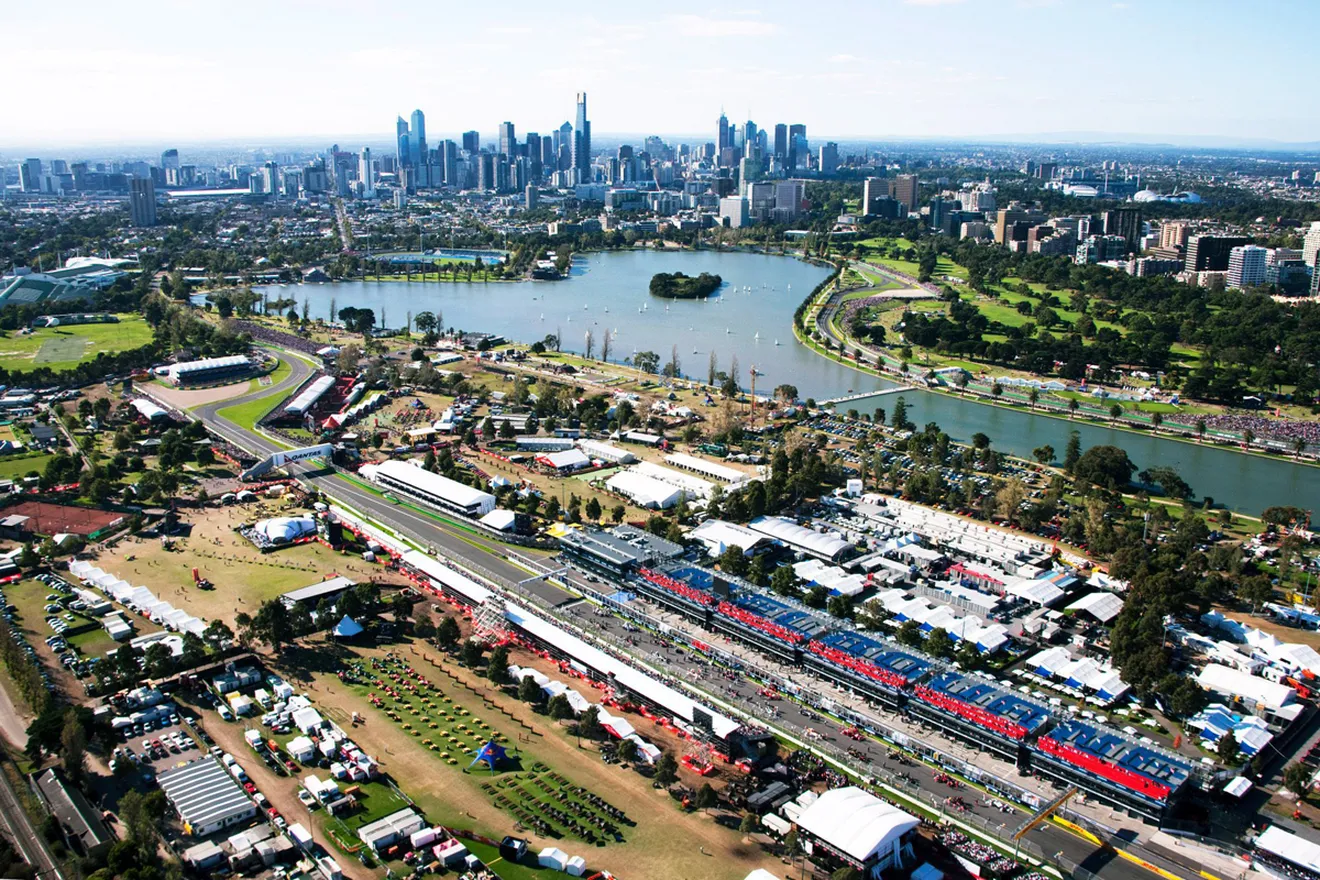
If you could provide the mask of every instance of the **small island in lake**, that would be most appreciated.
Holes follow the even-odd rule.
[[[703,272],[695,278],[680,272],[674,273],[657,273],[652,277],[649,288],[651,295],[667,298],[680,299],[693,299],[704,298],[715,292],[722,284],[721,276]]]

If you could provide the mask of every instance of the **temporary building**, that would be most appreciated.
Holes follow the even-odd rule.
[[[873,864],[879,869],[902,866],[903,837],[919,826],[917,818],[856,787],[849,786],[828,791],[800,814],[797,824],[805,831],[860,863]]]
[[[323,718],[317,710],[309,706],[296,709],[291,715],[292,724],[304,734],[309,734],[319,729],[323,723]]]
[[[1240,697],[1249,704],[1276,710],[1293,703],[1297,693],[1287,685],[1274,682],[1219,664],[1205,665],[1197,677],[1198,684],[1211,691],[1229,697]]]
[[[564,870],[571,876],[580,877],[585,873],[586,867],[586,862],[584,858],[580,856],[574,856],[568,859]]]
[[[478,520],[483,524],[498,531],[510,531],[514,528],[517,517],[513,511],[498,508],[486,514]]]
[[[565,871],[569,857],[567,853],[555,847],[547,847],[538,854],[538,864],[543,867],[549,867],[561,871]]]
[[[334,636],[340,638],[352,638],[358,636],[364,631],[362,626],[355,621],[350,616],[345,615],[338,624],[334,627],[333,632]]]
[[[1118,615],[1123,608],[1123,600],[1109,592],[1095,592],[1075,601],[1066,607],[1070,610],[1085,612],[1103,623],[1107,623]]]
[[[751,529],[798,550],[826,559],[835,559],[853,546],[853,545],[835,533],[822,533],[799,525],[783,517],[763,516],[752,520],[748,525]]]
[[[315,745],[311,739],[305,736],[299,736],[290,740],[286,746],[289,753],[294,759],[300,762],[304,762],[314,757],[315,753]]]

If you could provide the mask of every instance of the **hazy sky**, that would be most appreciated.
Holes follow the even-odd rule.
[[[962,137],[1078,131],[1177,136],[1218,135],[1297,142],[1320,140],[1320,119],[1310,95],[1319,58],[1315,0],[768,0],[762,2],[629,4],[394,0],[232,0],[60,2],[57,15],[5,15],[5,61],[15,98],[0,125],[0,147],[290,138],[391,138],[395,117],[422,107],[430,135],[476,128],[489,138],[503,119],[514,121],[518,132],[547,131],[572,117],[574,92],[586,89],[595,133],[703,134],[711,139],[721,106],[733,121],[804,122],[811,137]]]

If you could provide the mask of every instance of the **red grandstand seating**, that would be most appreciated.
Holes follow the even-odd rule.
[[[1162,801],[1166,799],[1171,791],[1169,787],[1097,756],[1047,736],[1040,739],[1037,744],[1044,752],[1153,799]]]
[[[730,617],[746,625],[766,633],[782,641],[795,645],[805,639],[801,633],[783,626],[760,615],[725,601],[721,601],[717,607],[717,611],[724,616]]]
[[[895,688],[902,689],[908,684],[905,676],[882,668],[864,659],[856,657],[838,649],[832,648],[813,640],[807,645],[811,651],[832,663]]]
[[[676,579],[649,569],[643,568],[639,570],[639,575],[649,582],[679,596],[701,605],[708,606],[715,603],[714,597]]]
[[[950,695],[925,686],[916,686],[913,694],[923,701],[964,718],[973,723],[1018,741],[1026,737],[1027,731],[1021,724],[993,714],[980,707],[956,698]]]

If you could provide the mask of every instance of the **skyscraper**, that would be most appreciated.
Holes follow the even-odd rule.
[[[267,161],[263,167],[263,178],[265,190],[272,198],[278,198],[280,194],[279,177],[279,167],[277,163],[273,161]],[[370,162],[368,153],[368,163]]]
[[[722,112],[718,120],[717,151],[717,155],[727,148],[732,146],[732,139],[729,124],[726,115]]]
[[[462,149],[472,155],[480,151],[480,136],[478,131],[468,131],[463,133],[462,138]]]
[[[136,227],[154,226],[157,220],[154,181],[149,177],[142,178],[134,177],[130,183],[130,201],[129,205],[132,225]]]
[[[799,167],[801,164],[805,164],[809,155],[809,148],[806,135],[806,126],[802,124],[790,124],[788,134],[788,164],[790,169]]]
[[[786,159],[788,154],[788,128],[784,123],[775,124],[774,133],[774,137],[773,154],[781,159]]]
[[[1237,247],[1250,244],[1252,239],[1242,236],[1214,235],[1193,235],[1188,240],[1185,264],[1185,272],[1225,271],[1228,267],[1231,250]]]
[[[460,185],[458,177],[458,145],[452,140],[446,140],[442,143],[441,156],[443,171],[443,185],[451,187],[456,187]]]
[[[411,126],[409,134],[409,151],[411,163],[414,167],[419,167],[427,162],[427,148],[425,130],[425,120],[423,112],[419,109],[415,109],[411,116]]]
[[[169,149],[162,152],[161,157],[161,167],[166,170],[173,169],[177,170],[180,166],[179,153],[178,149]]]
[[[396,155],[399,167],[406,167],[411,165],[411,148],[408,122],[400,115],[396,121],[396,142],[397,148]]]
[[[862,215],[871,215],[879,213],[879,207],[882,199],[889,198],[889,181],[883,178],[870,177],[865,180],[864,184],[861,211]]]
[[[358,176],[359,181],[362,185],[362,197],[367,198],[374,198],[376,194],[374,184],[374,174],[371,151],[369,147],[364,147],[361,151],[359,159]]]
[[[513,123],[506,121],[499,125],[498,130],[498,154],[508,157],[513,157],[516,153],[516,144],[515,127]]]
[[[576,117],[576,123],[573,134],[572,151],[572,165],[578,172],[578,182],[585,183],[591,181],[591,146],[590,123],[587,117],[587,96],[585,91],[577,94]]]
[[[19,167],[20,184],[22,192],[39,192],[41,188],[42,164],[40,158],[27,158]]]

